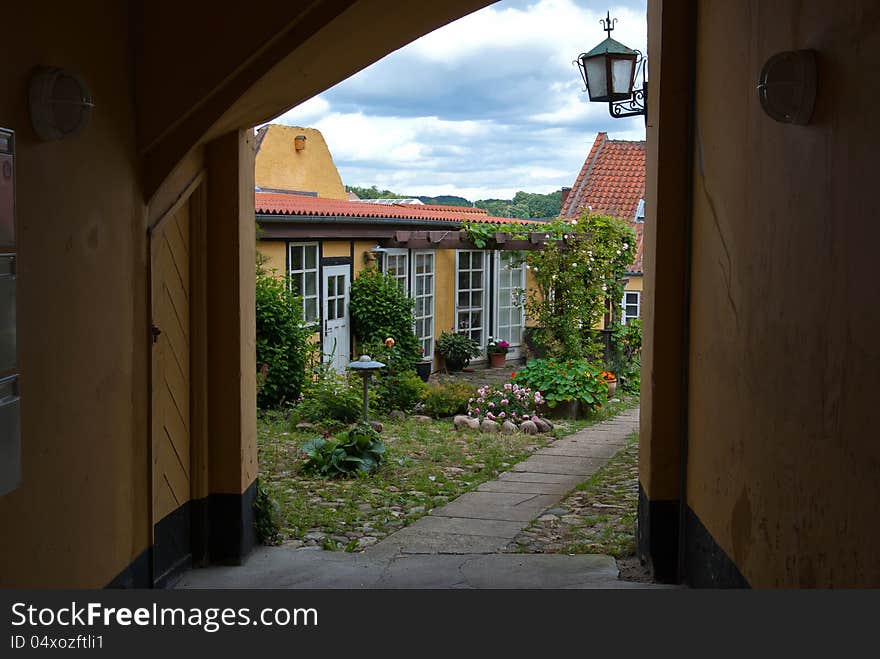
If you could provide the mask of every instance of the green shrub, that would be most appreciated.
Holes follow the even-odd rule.
[[[385,452],[385,447],[379,434],[369,425],[361,423],[342,435],[338,440],[333,439],[317,438],[305,442],[300,449],[309,457],[302,470],[312,472],[328,478],[332,478],[359,473],[367,474],[377,469]]]
[[[516,383],[527,386],[542,396],[550,407],[554,407],[559,403],[572,400],[578,400],[589,410],[607,400],[608,385],[602,377],[602,369],[583,359],[566,360],[562,359],[534,359],[516,373],[514,379]]]
[[[466,413],[470,399],[474,398],[475,390],[469,383],[459,381],[430,386],[423,403],[425,414],[437,418],[447,417]]]
[[[262,545],[277,545],[281,543],[280,508],[258,480],[256,496],[253,506],[254,514],[254,527],[257,539]]]
[[[395,278],[389,274],[380,272],[375,269],[366,269],[353,282],[351,287],[350,310],[353,333],[360,347],[360,353],[377,358],[377,355],[367,351],[369,346],[381,345],[389,337],[394,339],[397,357],[400,361],[401,370],[412,370],[422,355],[419,342],[413,331],[414,321],[413,312],[415,303],[402,289]]]
[[[303,420],[331,428],[349,425],[362,416],[363,410],[362,385],[359,376],[344,376],[340,374],[328,364],[321,364],[315,370],[314,376],[303,392],[301,399],[297,401],[293,407],[293,418],[295,422]]]
[[[312,330],[302,325],[302,302],[291,290],[286,280],[277,278],[258,267],[256,279],[256,351],[258,378],[258,389],[257,402],[260,409],[277,408],[287,401],[294,401],[301,395],[306,379],[307,368],[315,353],[314,345],[310,340]]]
[[[634,319],[626,324],[618,324],[612,333],[611,350],[611,357],[607,369],[617,376],[619,382],[618,387],[627,393],[638,393],[640,388],[640,356],[642,341],[642,323],[640,319]]]
[[[376,396],[375,402],[371,397],[371,401],[379,409],[386,412],[394,410],[410,411],[427,396],[429,388],[414,371],[408,370],[374,378],[373,392]]]

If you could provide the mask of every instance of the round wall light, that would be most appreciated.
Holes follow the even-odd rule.
[[[767,60],[761,72],[757,89],[762,108],[770,117],[779,122],[803,125],[809,123],[814,108],[817,85],[816,53],[811,50],[798,50],[777,53]]]
[[[53,67],[39,67],[34,72],[30,80],[29,97],[31,119],[34,130],[41,139],[47,141],[58,140],[80,133],[87,124],[89,115],[94,105],[89,89],[76,74]]]

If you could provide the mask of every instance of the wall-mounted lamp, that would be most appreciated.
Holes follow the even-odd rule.
[[[611,117],[619,118],[646,114],[647,84],[645,77],[645,69],[646,57],[636,50],[631,49],[609,37],[618,19],[612,19],[607,11],[606,18],[599,20],[608,35],[606,39],[588,52],[580,54],[574,64],[578,66],[591,102],[608,102]],[[641,89],[633,89],[637,75],[641,75]]]
[[[809,123],[814,108],[817,86],[817,72],[815,51],[810,50],[798,50],[777,53],[767,60],[761,72],[757,89],[762,108],[768,116],[779,122],[803,125]]]
[[[367,251],[365,251],[363,256],[365,264],[371,264],[375,263],[380,260],[382,255],[388,251],[378,244],[376,246]]]
[[[31,119],[34,130],[41,139],[47,141],[58,140],[78,134],[87,124],[90,113],[94,105],[89,89],[76,74],[53,67],[39,67],[32,74],[29,89],[29,100]]]
[[[305,135],[300,134],[294,138],[294,142],[295,150],[298,151],[304,150],[306,145],[306,139],[307,139]]]

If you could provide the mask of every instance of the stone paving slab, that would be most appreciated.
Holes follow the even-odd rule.
[[[452,502],[431,512],[431,516],[527,522],[535,518],[540,512],[560,499],[559,495],[523,494],[473,491],[463,494]]]
[[[426,533],[408,528],[394,534],[394,540],[400,554],[482,554],[499,553],[510,543],[510,539],[503,537],[446,533]]]
[[[574,475],[588,477],[608,461],[603,459],[574,458],[563,456],[544,456],[534,455],[513,467],[513,471],[548,474]]]
[[[534,455],[545,456],[555,456],[583,458],[610,459],[618,450],[617,446],[608,445],[598,446],[587,446],[572,445],[567,447],[557,447],[555,446],[539,450]]]
[[[577,476],[566,474],[553,474],[510,471],[500,474],[494,482],[502,481],[507,482],[526,482],[556,484],[571,484],[572,488],[580,482]]]
[[[483,484],[478,487],[477,491],[486,492],[502,492],[527,494],[553,494],[566,495],[573,487],[568,483],[561,484],[533,482],[522,482],[506,480],[494,480]]]
[[[422,518],[407,528],[415,531],[427,533],[445,533],[465,535],[513,538],[518,534],[522,527],[521,523],[516,521],[476,519],[470,518],[454,518],[429,515]],[[397,533],[388,537],[388,539],[394,538]],[[368,550],[372,551],[375,547]],[[404,529],[398,533],[402,533]]]

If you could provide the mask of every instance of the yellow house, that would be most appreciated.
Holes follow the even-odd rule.
[[[645,215],[645,173],[646,145],[644,141],[610,140],[606,132],[599,132],[596,137],[589,153],[572,187],[563,189],[561,216],[574,220],[585,211],[615,217],[629,223],[636,235],[634,258],[627,271],[623,298],[620,302],[620,318],[624,322],[641,317],[643,285],[643,234]]]
[[[325,357],[341,370],[352,359],[354,349],[348,313],[348,298],[351,281],[371,263],[393,274],[415,301],[415,329],[426,362],[437,368],[435,341],[447,329],[467,334],[484,348],[490,336],[508,341],[512,347],[507,359],[517,359],[524,354],[523,333],[526,323],[522,293],[528,288],[527,271],[522,264],[505,257],[503,251],[478,249],[459,234],[463,222],[508,223],[526,224],[522,219],[489,217],[484,209],[408,203],[367,203],[349,200],[326,144],[319,130],[272,125],[261,128],[257,134],[255,208],[259,231],[259,248],[270,270],[290,276],[303,299],[304,319],[317,325]],[[309,184],[317,190],[303,190]]]

